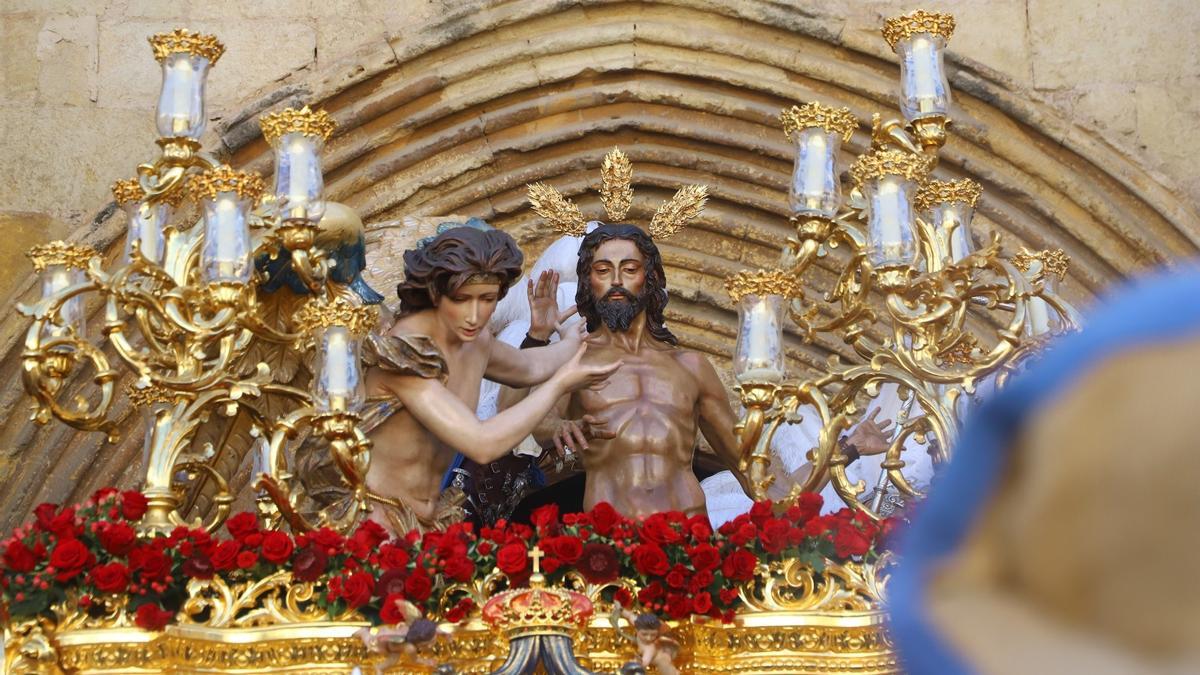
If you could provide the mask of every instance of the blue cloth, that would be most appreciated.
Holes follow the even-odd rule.
[[[1200,271],[1190,270],[1184,274],[1151,276],[1116,292],[1089,321],[1085,330],[1057,341],[1045,358],[980,407],[964,426],[955,455],[909,530],[902,536],[899,565],[890,584],[890,627],[904,670],[915,675],[965,673],[972,671],[962,657],[940,636],[926,614],[924,603],[927,587],[942,561],[960,546],[997,489],[1021,426],[1032,414],[1098,364],[1115,355],[1136,348],[1188,338],[1200,338]]]

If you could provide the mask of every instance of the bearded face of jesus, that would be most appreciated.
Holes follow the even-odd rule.
[[[579,314],[586,320],[588,331],[595,331],[602,325],[616,332],[627,331],[640,313],[646,312],[647,331],[656,339],[675,345],[677,340],[664,325],[663,312],[668,300],[660,252],[649,235],[632,224],[601,225],[586,236],[581,244],[577,269],[579,280],[576,298]]]

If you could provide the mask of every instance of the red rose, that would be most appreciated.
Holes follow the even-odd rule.
[[[367,549],[374,549],[389,538],[386,530],[375,521],[367,520],[362,523],[353,534],[353,538],[364,543]]]
[[[844,525],[838,529],[833,539],[836,556],[846,558],[853,556],[861,556],[867,553],[871,545],[871,539],[865,534],[852,525]]]
[[[386,544],[380,549],[379,556],[379,563],[384,570],[402,570],[408,567],[410,559],[409,553],[402,548],[391,544]]]
[[[670,568],[669,562],[665,553],[661,547],[653,543],[639,545],[633,550],[632,558],[636,570],[643,576],[661,576],[666,574]]]
[[[541,543],[549,552],[560,559],[567,564],[574,564],[579,560],[583,552],[583,542],[577,537],[566,535],[556,537],[548,538]]]
[[[674,529],[662,513],[649,516],[643,523],[640,531],[644,540],[661,545],[667,545],[679,542],[682,538],[681,534]]]
[[[702,592],[694,595],[692,599],[692,606],[695,613],[700,614],[707,614],[713,609],[713,603],[711,595],[707,592]]]
[[[129,557],[131,569],[139,572],[142,580],[147,581],[163,581],[169,575],[172,565],[170,558],[160,550],[151,546],[141,546],[132,550]]]
[[[609,545],[597,542],[592,542],[583,547],[577,568],[584,578],[591,583],[595,584],[606,583],[613,580],[617,577],[619,564],[616,551]]]
[[[667,586],[673,589],[682,589],[688,584],[688,572],[687,568],[680,564],[675,564],[666,577]]]
[[[147,499],[143,493],[136,491],[126,491],[121,494],[121,511],[124,518],[131,521],[138,521],[143,517],[148,507],[148,503]]]
[[[480,541],[476,546],[476,552],[482,556],[486,556],[490,554],[494,546],[493,542],[489,541]]]
[[[74,507],[66,507],[60,512],[55,513],[54,504],[41,504],[35,512],[38,528],[46,532],[52,533],[61,538],[73,538],[77,533]]]
[[[442,570],[443,574],[452,579],[459,582],[466,582],[471,579],[475,571],[474,566],[470,560],[464,555],[448,558],[443,565]]]
[[[722,564],[722,572],[726,578],[735,581],[746,581],[752,578],[758,562],[755,555],[745,550],[737,550],[727,557]]]
[[[693,609],[691,599],[685,595],[672,593],[668,597],[666,603],[666,610],[669,616],[674,619],[682,619],[687,617],[692,613]]]
[[[375,596],[385,598],[394,594],[399,594],[402,596],[404,592],[404,584],[407,576],[407,572],[400,570],[390,570],[383,573],[376,582],[375,591]]]
[[[693,539],[700,541],[705,541],[711,538],[713,531],[707,516],[703,515],[699,515],[689,518],[687,524],[687,528]]]
[[[242,512],[235,515],[226,521],[226,528],[234,539],[243,539],[259,531],[259,527],[258,521],[254,514],[247,512]]]
[[[744,546],[755,539],[758,534],[757,528],[753,523],[745,522],[730,536],[730,542],[736,546]]]
[[[326,570],[328,562],[328,555],[320,546],[308,545],[298,551],[292,561],[293,578],[299,581],[306,582],[316,581]]]
[[[620,514],[607,502],[599,502],[590,512],[590,519],[593,527],[597,534],[603,536],[607,536],[611,533],[613,528],[622,518]]]
[[[624,587],[620,587],[615,592],[613,596],[614,602],[618,603],[623,607],[630,607],[633,603],[633,597],[630,591]]]
[[[135,530],[125,522],[104,523],[99,531],[99,540],[103,548],[112,555],[125,555],[131,550],[137,539]]]
[[[644,605],[648,605],[662,598],[665,594],[665,590],[659,581],[654,581],[639,591],[637,595],[638,601]]]
[[[714,570],[721,564],[720,551],[713,544],[701,543],[689,549],[688,554],[693,567],[698,571],[709,571]]]
[[[406,596],[413,601],[418,603],[424,601],[429,598],[432,590],[432,580],[423,568],[418,567],[405,581],[404,587]]]
[[[405,621],[405,616],[401,608],[401,604],[404,599],[403,593],[392,593],[387,596],[381,604],[380,617],[381,621],[386,624],[394,625]]]
[[[452,623],[459,623],[475,606],[474,601],[469,598],[463,598],[450,610],[445,614],[446,620]]]
[[[127,568],[119,563],[110,563],[93,568],[90,574],[90,581],[98,591],[106,593],[120,593],[125,591],[129,580],[129,573]]]
[[[823,505],[823,498],[820,494],[811,492],[805,492],[798,497],[795,503],[789,510],[789,516],[798,525],[802,525],[814,517],[818,516]]]
[[[261,549],[263,558],[272,563],[281,564],[287,561],[291,555],[294,549],[294,545],[290,537],[285,533],[276,531],[272,531],[265,534],[263,540]]]
[[[738,597],[738,590],[735,588],[722,588],[718,594],[721,604],[727,606],[733,604]]]
[[[146,603],[137,608],[135,623],[144,630],[157,631],[163,629],[174,617],[176,613],[160,608],[156,603]]]
[[[540,529],[548,528],[557,523],[559,515],[558,504],[549,503],[536,508],[531,515],[531,523],[535,526]]]
[[[341,596],[351,608],[358,608],[368,603],[372,596],[374,588],[374,577],[368,572],[356,572],[343,579],[340,590]]]
[[[38,529],[47,532],[51,532],[50,525],[58,511],[58,505],[50,503],[41,503],[34,509],[35,519],[35,524]]]
[[[4,552],[3,557],[4,564],[10,571],[20,573],[32,571],[36,566],[39,560],[33,551],[20,540],[15,539],[10,541]]]
[[[764,500],[754,503],[749,513],[751,519],[755,524],[760,525],[767,519],[774,515],[771,501]]]
[[[258,561],[259,557],[257,553],[251,550],[244,550],[237,554],[236,563],[237,567],[244,570],[253,567]]]
[[[312,541],[324,548],[329,552],[329,549],[340,549],[344,544],[344,538],[336,532],[326,527],[317,530],[310,535]]]
[[[95,491],[91,497],[91,501],[98,504],[110,496],[118,493],[117,489],[113,487],[103,487]]]
[[[774,554],[780,553],[788,544],[791,527],[786,520],[772,518],[767,521],[762,529],[761,540],[763,548],[767,553]]]
[[[519,543],[511,543],[503,546],[497,551],[496,560],[497,567],[507,575],[511,576],[519,574],[525,571],[527,566],[527,552],[525,546]]]
[[[713,573],[709,571],[700,571],[691,576],[688,581],[688,590],[692,593],[697,593],[705,590],[711,585],[714,579]]]
[[[183,574],[189,578],[200,579],[211,579],[214,575],[215,571],[215,567],[209,558],[201,554],[190,557],[184,561],[181,570]]]
[[[93,559],[92,555],[87,546],[75,539],[64,539],[59,541],[50,556],[50,565],[57,569],[56,580],[61,581],[66,581],[78,575]]]
[[[211,555],[211,560],[216,570],[229,570],[236,566],[237,558],[241,550],[240,544],[236,541],[230,541],[221,542],[215,546]]]

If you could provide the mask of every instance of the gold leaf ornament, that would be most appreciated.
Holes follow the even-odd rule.
[[[627,156],[618,148],[614,148],[604,159],[602,166],[602,180],[601,197],[610,222],[619,222],[625,219],[632,202],[633,195],[632,184],[632,165]]]
[[[539,182],[528,186],[528,197],[532,208],[540,216],[547,220],[551,227],[562,234],[572,236],[582,236],[586,230],[586,222],[578,206],[568,200],[556,189],[543,183]]]
[[[662,240],[670,237],[682,230],[688,222],[698,216],[702,211],[707,200],[707,187],[702,185],[690,185],[679,189],[673,197],[662,205],[653,216],[649,229],[651,236],[657,240]]]

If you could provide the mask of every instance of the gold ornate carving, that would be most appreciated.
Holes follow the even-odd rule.
[[[339,295],[329,302],[309,301],[293,316],[297,330],[304,332],[316,329],[337,326],[347,327],[355,336],[362,337],[366,335],[377,325],[379,317],[377,307],[367,305],[356,305]]]
[[[860,186],[868,180],[881,178],[890,175],[898,175],[915,182],[923,181],[933,165],[934,157],[897,150],[879,150],[863,156],[852,165],[850,172],[855,182]]]
[[[214,66],[223,53],[225,48],[223,44],[213,35],[196,33],[181,28],[168,33],[159,33],[148,38],[153,50],[155,59],[161,63],[172,53],[187,53],[207,59]]]
[[[221,165],[192,178],[190,185],[191,190],[199,198],[215,199],[220,192],[234,192],[241,198],[256,201],[261,195],[264,189],[264,183],[262,178],[258,173],[238,171],[233,169],[227,165]]]
[[[196,624],[211,628],[246,628],[322,621],[329,620],[326,612],[312,602],[315,590],[312,583],[294,581],[290,572],[281,571],[257,581],[240,583],[231,587],[219,577],[206,580],[192,579],[188,585],[188,597],[181,609],[182,624]],[[351,609],[334,618],[339,621],[359,621],[363,618]]]
[[[139,386],[131,383],[126,389],[127,396],[134,407],[139,408],[148,408],[157,403],[174,403],[178,396],[176,392],[158,385]]]
[[[926,210],[939,203],[962,202],[974,208],[983,191],[980,184],[970,179],[961,179],[952,181],[929,180],[922,185],[915,198],[914,203],[919,210]]]
[[[972,335],[966,334],[949,349],[943,351],[939,355],[942,359],[944,364],[955,364],[970,365],[974,364],[976,359],[975,355],[979,347],[979,341]]]
[[[586,230],[586,223],[578,206],[568,200],[556,189],[548,185],[539,182],[528,186],[527,191],[529,201],[533,210],[548,222],[552,228],[564,235],[575,236],[582,236]]]
[[[336,127],[336,123],[330,114],[323,110],[312,111],[307,105],[300,109],[289,108],[276,112],[263,115],[260,119],[260,125],[264,138],[268,144],[273,144],[276,140],[289,133],[299,132],[307,136],[318,137],[323,141],[328,140]]]
[[[28,251],[27,255],[31,260],[36,271],[40,273],[50,266],[55,265],[63,265],[69,268],[74,268],[83,270],[87,269],[90,260],[98,256],[98,252],[90,245],[68,243],[61,240],[34,246]]]
[[[627,156],[618,148],[614,148],[604,158],[601,171],[602,179],[601,198],[606,210],[607,216],[610,222],[620,222],[625,219],[632,202],[633,193],[632,186],[632,165]]]
[[[911,37],[916,34],[925,33],[941,36],[944,40],[949,41],[956,26],[954,16],[944,13],[933,13],[922,10],[918,10],[908,14],[887,19],[882,29],[882,35],[894,51],[898,42]]]
[[[858,120],[847,107],[837,108],[829,107],[816,102],[811,102],[801,106],[794,106],[781,112],[780,117],[785,135],[790,139],[798,132],[806,128],[819,127],[830,133],[838,134],[848,141],[858,126]]]
[[[1033,261],[1040,261],[1046,273],[1056,275],[1060,281],[1064,279],[1069,269],[1070,257],[1061,249],[1049,249],[1036,252],[1023,248],[1012,259],[1013,265],[1022,272],[1029,272]]]
[[[115,181],[111,187],[114,199],[119,207],[146,199],[147,195],[138,178]],[[181,204],[187,193],[186,184],[188,179],[184,178],[175,189],[160,194],[158,198],[176,208]]]
[[[891,561],[890,554],[886,554],[873,564],[852,563],[838,564],[828,562],[819,574],[809,564],[793,559],[759,566],[755,580],[740,588],[741,597],[749,610],[765,612],[852,611],[858,612],[879,610],[884,598],[886,579],[881,573]]]
[[[740,301],[745,295],[777,295],[787,298],[794,298],[799,290],[795,276],[785,271],[777,269],[751,271],[744,270],[726,279],[725,286],[730,297],[735,303]]]

